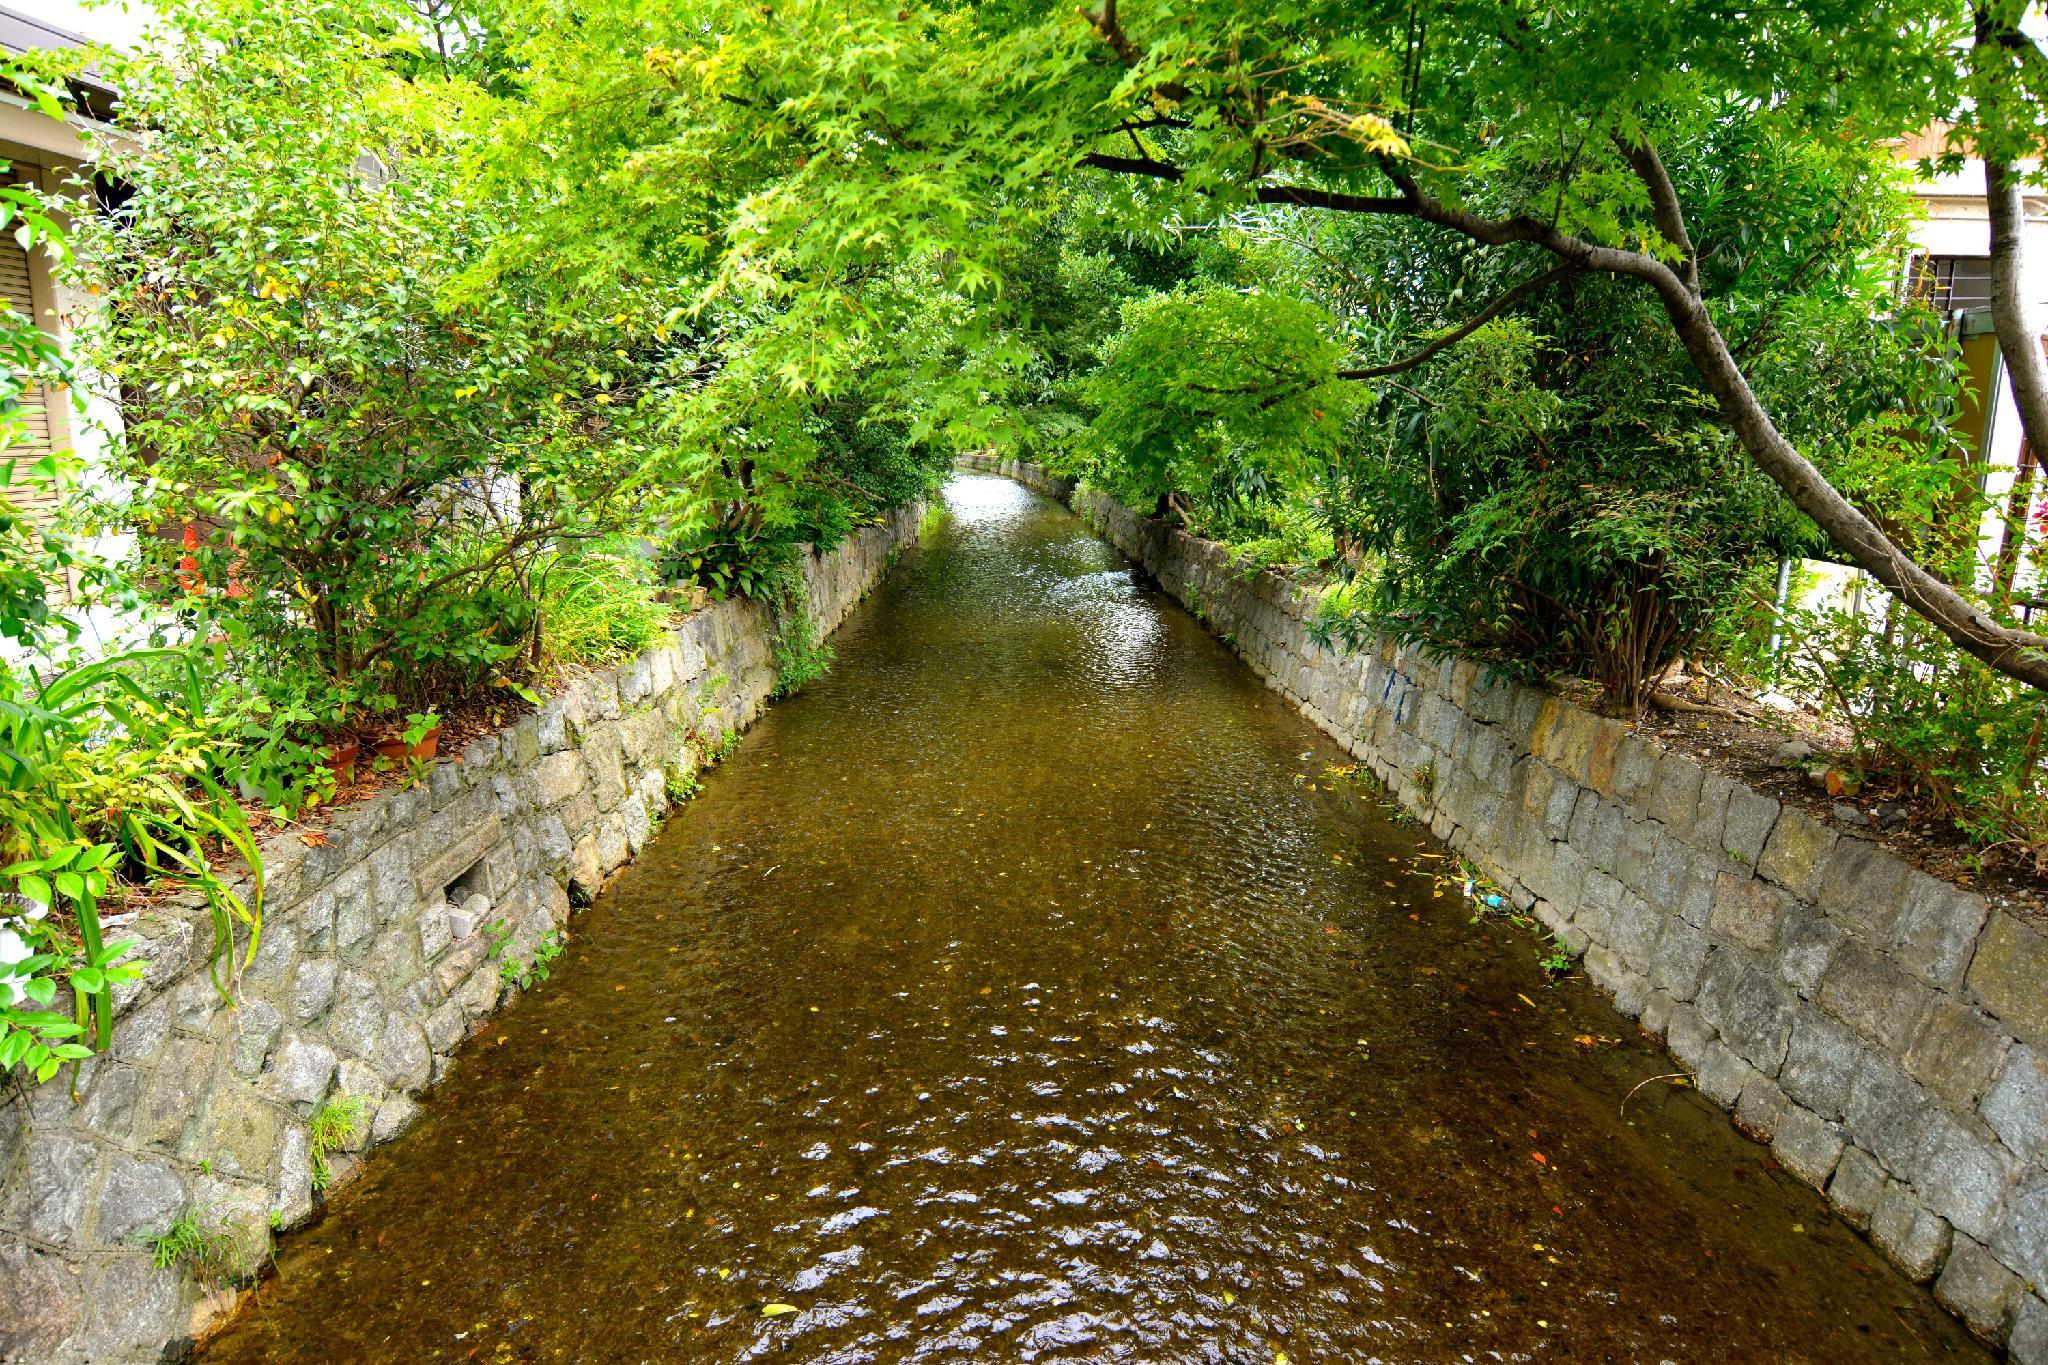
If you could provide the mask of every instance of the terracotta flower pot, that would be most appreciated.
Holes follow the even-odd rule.
[[[327,750],[326,765],[334,774],[338,785],[347,786],[352,784],[354,771],[360,752],[360,739],[353,735],[336,738]]]
[[[402,735],[391,735],[378,740],[374,745],[377,756],[395,763],[411,759],[425,760],[434,758],[438,751],[439,726],[427,730],[418,743],[408,747]]]

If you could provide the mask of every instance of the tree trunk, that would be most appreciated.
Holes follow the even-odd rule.
[[[2036,450],[2048,450],[2048,362],[2042,361],[2042,338],[2028,317],[2028,302],[2018,286],[2026,250],[2023,241],[2029,220],[2017,172],[1996,162],[1985,162],[1985,202],[1991,211],[1991,320],[1999,333],[1999,350],[2005,354],[2005,372],[2013,378],[2013,403],[2019,407],[2019,424]]]
[[[2032,148],[2035,111],[2023,86],[2015,87],[2014,64],[2041,57],[2032,39],[2019,29],[2007,7],[1978,0],[1971,6],[1975,32],[1970,64],[1978,85],[1974,92],[1979,131],[1975,148],[1983,160],[1990,235],[1991,308],[1997,340],[2008,371],[2023,430],[2035,452],[2048,451],[2048,364],[2044,364],[2039,332],[2029,323],[2022,286],[2025,224],[2023,174],[2012,160],[2016,133]]]
[[[2025,209],[2020,175],[2013,166],[1988,159],[1985,164],[1990,231],[1990,265],[1991,307],[1996,335],[2027,440],[2034,450],[2048,450],[2048,361],[2044,361],[2040,335],[2028,318],[2022,283],[2024,256]]]

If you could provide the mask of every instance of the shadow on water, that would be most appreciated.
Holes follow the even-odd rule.
[[[1636,1083],[1674,1068],[1579,980],[1547,986],[1533,940],[1433,893],[1434,847],[1351,787],[1319,780],[1343,756],[1065,510],[1000,479],[963,476],[948,489],[949,519],[847,623],[832,676],[774,710],[577,928],[553,979],[470,1044],[415,1132],[375,1156],[318,1225],[287,1239],[275,1274],[202,1355],[208,1361],[943,1361],[1984,1360],[1957,1325],[1692,1091]]]

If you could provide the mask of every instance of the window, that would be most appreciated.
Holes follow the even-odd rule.
[[[1914,260],[1911,284],[1913,297],[1926,303],[1938,312],[1945,313],[1990,307],[1990,260],[1986,256],[1923,255]]]

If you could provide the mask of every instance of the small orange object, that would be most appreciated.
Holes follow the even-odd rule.
[[[1539,1152],[1532,1152],[1532,1159],[1538,1163],[1547,1165],[1547,1157],[1543,1154]]]

